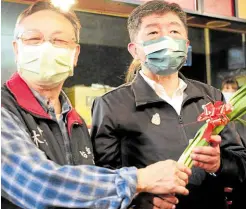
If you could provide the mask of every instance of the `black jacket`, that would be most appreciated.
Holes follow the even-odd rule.
[[[246,147],[246,125],[243,123],[239,121],[234,122],[236,123],[236,127],[238,134],[239,134],[244,147]],[[246,114],[242,116],[241,119],[245,121],[246,123]]]
[[[246,208],[246,199],[245,201],[246,193],[246,180],[241,184],[240,184],[233,188],[232,195],[232,207],[231,205],[230,209],[241,209]],[[244,124],[240,122],[236,122],[236,125],[237,131],[241,138],[242,142],[244,146],[245,148],[246,146],[246,128],[245,124]],[[246,121],[246,116],[245,114],[242,118],[242,119]]]
[[[64,165],[68,164],[65,155],[65,146],[63,142],[63,137],[61,131],[57,122],[51,119],[47,112],[44,110],[27,85],[16,72],[1,89],[1,94],[2,106],[20,119],[25,127],[31,138],[35,132],[39,134],[39,130],[43,130],[38,139],[46,143],[40,143],[38,147],[45,153],[48,159],[60,165]],[[81,150],[85,150],[86,147],[92,149],[90,137],[85,122],[73,108],[67,115],[66,120],[67,129],[71,143],[71,151],[74,166],[83,164],[94,165],[93,154],[88,155],[85,159],[80,153]],[[7,209],[14,208],[18,208],[4,198],[2,198],[2,208]]]
[[[92,111],[93,119],[91,134],[93,144],[96,163],[97,165],[112,168],[117,168],[125,166],[134,166],[141,168],[161,160],[171,159],[177,160],[189,143],[189,139],[194,138],[196,131],[204,124],[196,122],[198,115],[203,112],[202,105],[215,100],[222,100],[222,96],[221,92],[211,86],[192,80],[187,79],[181,75],[182,79],[187,83],[187,87],[185,91],[186,97],[183,102],[180,116],[177,114],[173,107],[161,99],[144,80],[139,73],[133,82],[122,86],[114,90],[95,100]],[[225,206],[223,187],[226,185],[234,185],[235,183],[243,181],[246,175],[246,151],[240,144],[240,139],[234,130],[233,123],[227,125],[221,134],[223,141],[221,145],[221,152],[222,164],[221,171],[217,177],[212,176],[199,168],[193,168],[193,173],[190,179],[188,186],[190,193],[188,197],[179,197],[180,201],[177,209],[221,209]],[[150,121],[156,113],[160,118],[160,123],[158,126]]]

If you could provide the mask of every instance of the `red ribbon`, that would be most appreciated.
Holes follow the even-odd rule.
[[[204,138],[208,143],[212,133],[213,129],[218,126],[222,125],[226,125],[230,120],[226,115],[232,111],[232,107],[230,104],[226,104],[221,101],[216,101],[214,104],[210,102],[203,107],[204,111],[203,113],[199,115],[197,120],[199,121],[203,121],[206,120],[208,124],[207,128],[205,130],[202,138]]]

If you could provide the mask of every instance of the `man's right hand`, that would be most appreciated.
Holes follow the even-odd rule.
[[[189,191],[184,187],[188,184],[188,179],[191,174],[191,170],[187,167],[172,160],[165,160],[167,161],[163,161],[147,166],[148,167],[142,169],[138,169],[138,175],[137,173],[138,179],[137,192],[147,192],[155,194],[175,194],[175,193],[184,195],[188,195]]]
[[[147,193],[142,192],[134,198],[129,209],[170,209],[174,209],[176,208],[176,204],[178,204],[178,198],[172,195],[173,194],[167,195],[158,195]]]

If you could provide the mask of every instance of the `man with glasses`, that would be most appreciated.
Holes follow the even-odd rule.
[[[188,182],[188,177],[191,173],[190,169],[171,160],[156,163],[140,170],[134,167],[112,170],[94,166],[92,145],[85,122],[72,107],[62,88],[64,82],[68,77],[73,75],[73,69],[77,62],[80,50],[79,41],[79,35],[80,25],[75,13],[71,12],[64,13],[47,2],[37,2],[24,11],[18,18],[15,32],[14,49],[18,71],[3,85],[1,93],[2,104],[1,133],[2,138],[1,143],[2,161],[1,166],[2,204],[2,208],[49,208],[53,207],[74,208],[98,208],[103,209],[126,208],[137,192],[147,192],[159,194],[177,193],[187,195],[188,191],[185,187]]]

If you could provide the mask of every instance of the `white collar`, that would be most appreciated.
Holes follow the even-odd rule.
[[[148,77],[144,74],[142,70],[139,71],[140,74],[146,82],[150,85],[152,89],[156,91],[156,86],[161,89],[166,92],[163,86],[162,86],[158,83]],[[179,92],[178,91],[183,93],[186,88],[187,88],[187,84],[180,78],[179,79],[179,85],[175,92]]]

